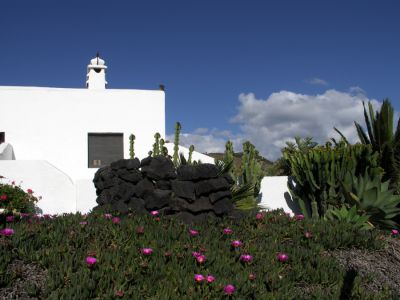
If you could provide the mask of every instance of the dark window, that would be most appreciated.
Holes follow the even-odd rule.
[[[123,133],[88,133],[88,168],[99,168],[110,164],[110,163],[123,158]]]
[[[0,132],[0,144],[5,142],[5,132]]]

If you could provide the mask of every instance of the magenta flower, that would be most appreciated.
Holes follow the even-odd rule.
[[[96,264],[97,260],[95,257],[91,257],[90,256],[86,257],[86,262],[88,266],[94,266],[92,265]]]
[[[49,214],[44,214],[43,217],[45,219],[50,219],[51,217],[51,215]]]
[[[224,230],[223,228],[223,234],[229,235],[233,233],[233,230],[229,228],[225,228]]]
[[[27,189],[27,193],[29,194],[33,194],[33,190],[31,189]]]
[[[250,255],[248,254],[244,254],[240,256],[240,261],[245,262],[251,262],[253,259],[254,258]]]
[[[141,254],[147,255],[151,255],[153,253],[153,249],[151,248],[143,248],[141,252],[143,253]]]
[[[313,237],[312,236],[312,233],[308,231],[307,230],[304,234],[304,237],[309,238]]]
[[[13,235],[14,234],[14,230],[10,228],[5,228],[1,230],[0,231],[0,235],[9,236]]]
[[[262,213],[257,213],[256,216],[256,220],[262,220],[264,218],[264,214]]]
[[[104,213],[104,218],[109,219],[111,219],[112,218],[112,214],[106,213],[105,215]]]
[[[20,213],[20,216],[21,218],[25,218],[29,216],[29,213]]]
[[[214,282],[215,281],[215,277],[211,275],[208,275],[207,278],[207,282],[210,283]]]
[[[8,195],[3,194],[5,195],[1,195],[0,198],[0,199],[5,201],[5,199],[6,201],[8,197],[6,196]]]
[[[203,264],[205,262],[206,258],[204,255],[200,255],[196,257],[196,259],[198,263]]]
[[[10,215],[12,216],[6,216],[6,222],[13,222],[15,220],[14,216]]]
[[[205,277],[203,275],[199,274],[195,274],[194,279],[196,282],[201,282],[205,280]]]
[[[280,262],[284,262],[288,260],[288,255],[284,253],[278,253],[277,258]]]
[[[302,214],[297,215],[295,216],[296,220],[303,220],[304,219],[304,215]]]
[[[195,236],[199,235],[199,232],[195,230],[190,229],[189,232],[190,236]]]
[[[115,296],[119,297],[123,297],[124,296],[124,292],[120,290],[119,290],[115,292]]]
[[[112,219],[112,223],[115,224],[120,224],[120,220],[121,221],[119,217],[113,217]]]
[[[242,246],[242,242],[239,240],[234,240],[233,242],[232,240],[231,246],[235,248]]]
[[[155,216],[159,214],[160,213],[156,210],[152,211],[149,213],[153,216]]]
[[[391,231],[392,235],[398,235],[399,233],[399,231],[395,229],[391,229],[393,230]]]
[[[229,284],[224,287],[224,292],[228,295],[230,295],[234,293],[235,291],[235,286],[231,284]]]
[[[88,222],[86,221],[82,221],[78,223],[81,225],[83,225],[83,226],[88,224]]]
[[[192,256],[196,258],[201,255],[201,252],[199,252],[193,251],[192,254]]]

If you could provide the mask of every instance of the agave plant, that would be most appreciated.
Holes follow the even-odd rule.
[[[390,187],[394,189],[396,193],[400,193],[400,118],[398,122],[396,132],[393,133],[393,127],[394,110],[388,99],[385,99],[379,111],[374,112],[371,101],[368,104],[368,113],[364,103],[363,102],[364,112],[364,117],[367,129],[367,134],[359,123],[354,122],[356,127],[359,139],[362,144],[369,144],[372,146],[373,150],[379,153],[380,165],[385,172],[383,178],[384,181],[390,180]],[[347,139],[344,136],[337,128],[334,128],[341,136],[348,143]]]
[[[350,173],[350,172],[346,174],[345,179],[341,183],[344,199],[349,205],[356,205],[359,212],[368,216],[371,223],[382,227],[383,228],[390,228],[397,227],[395,222],[391,220],[400,214],[400,208],[396,207],[400,204],[400,195],[395,195],[393,190],[389,188],[389,181],[382,182],[382,175],[374,173],[369,174],[367,169],[364,175],[357,177]]]
[[[357,206],[355,205],[348,210],[346,206],[342,206],[340,209],[334,208],[330,208],[326,213],[323,220],[335,220],[341,222],[346,222],[351,224],[354,226],[359,228],[363,230],[370,230],[374,228],[374,226],[369,220],[369,216],[367,215],[359,214],[357,210]]]

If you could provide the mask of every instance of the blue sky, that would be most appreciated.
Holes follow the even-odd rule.
[[[99,51],[109,67],[107,79],[111,88],[156,89],[161,82],[166,86],[167,135],[172,135],[175,121],[181,121],[183,128],[182,144],[194,144],[200,152],[222,151],[225,140],[232,139],[238,151],[242,142],[248,139],[268,158],[276,159],[285,141],[297,135],[310,136],[321,142],[332,136],[332,126],[340,126],[354,141],[353,120],[362,121],[362,101],[372,100],[377,108],[384,97],[389,97],[396,110],[400,111],[400,1],[304,1],[107,1],[5,1],[0,2],[0,85],[68,87],[84,87],[86,67],[90,59]]]

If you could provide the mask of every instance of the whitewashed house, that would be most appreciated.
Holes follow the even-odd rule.
[[[157,132],[165,138],[165,94],[163,90],[106,89],[106,79],[107,67],[104,61],[97,55],[87,67],[86,84],[85,88],[65,88],[0,86],[0,176],[4,177],[1,182],[14,181],[25,189],[33,189],[34,195],[43,197],[38,204],[44,214],[88,212],[96,205],[96,194],[92,180],[98,168],[121,158],[129,158],[129,135],[135,134],[135,156],[141,158],[146,157],[154,142],[154,134]],[[200,160],[204,163],[213,163],[213,158],[194,151],[193,159]],[[270,208],[281,207],[282,198],[274,205],[270,198],[268,202]],[[181,146],[179,150],[187,157],[188,149]],[[169,152],[173,153],[173,143],[166,143]],[[265,194],[266,185],[262,184],[262,190]]]

